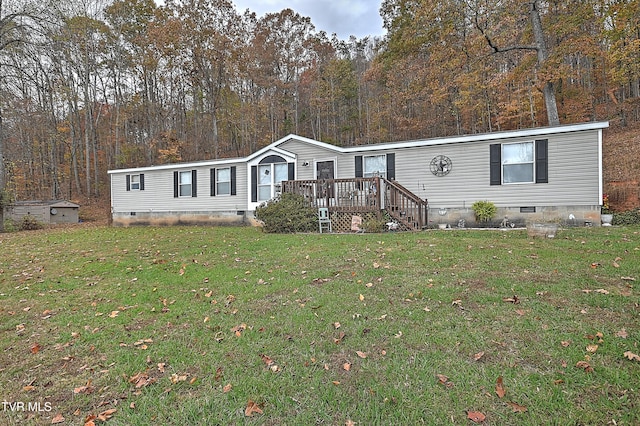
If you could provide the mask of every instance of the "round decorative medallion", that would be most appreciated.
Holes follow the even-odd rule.
[[[442,155],[438,155],[431,160],[430,165],[430,169],[432,173],[436,176],[444,176],[448,174],[452,169],[452,162],[450,158],[446,156]]]

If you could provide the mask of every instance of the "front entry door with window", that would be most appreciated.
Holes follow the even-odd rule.
[[[335,168],[333,159],[328,161],[320,161],[316,163],[316,179],[318,180],[317,195],[320,198],[330,198],[334,197],[334,190],[333,186],[321,181],[330,179],[332,181],[335,177]]]

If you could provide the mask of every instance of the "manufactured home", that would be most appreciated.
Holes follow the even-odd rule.
[[[608,126],[608,122],[591,122],[569,125],[347,147],[339,147],[323,142],[295,135],[287,136],[246,157],[123,169],[110,170],[112,220],[115,226],[193,224],[230,225],[253,224],[255,208],[283,192],[294,192],[306,196],[311,206],[328,209],[334,223],[333,231],[348,230],[353,216],[375,215],[396,224],[397,228],[413,230],[439,226],[458,227],[476,225],[472,204],[477,201],[492,201],[499,209],[491,225],[520,226],[532,222],[559,222],[569,225],[599,225],[602,200],[602,154],[603,132]]]

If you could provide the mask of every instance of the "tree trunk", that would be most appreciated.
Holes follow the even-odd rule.
[[[540,13],[538,7],[538,0],[530,1],[530,18],[534,37],[537,48],[537,61],[539,66],[543,66],[548,57],[548,53],[541,21]],[[543,91],[549,126],[556,126],[560,124],[559,116],[557,106],[554,83],[551,81],[546,81],[544,85]]]
[[[0,108],[0,232],[4,232],[4,205],[7,201],[5,195],[6,195],[5,186],[4,154],[3,124],[2,117],[2,111]]]

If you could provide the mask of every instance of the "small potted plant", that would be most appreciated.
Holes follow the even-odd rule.
[[[602,226],[611,226],[613,218],[613,214],[610,209],[610,205],[609,198],[607,194],[604,194],[603,197],[602,201],[601,214],[601,218]]]

